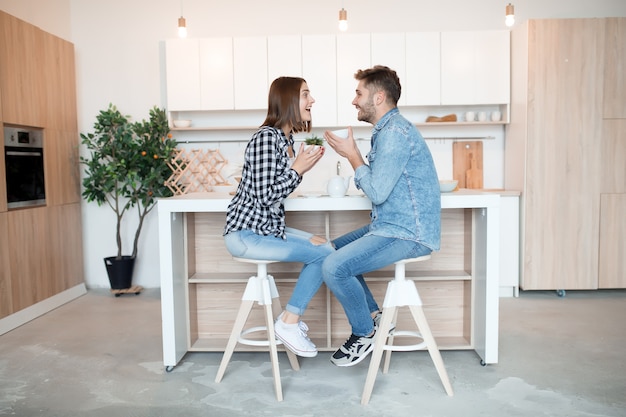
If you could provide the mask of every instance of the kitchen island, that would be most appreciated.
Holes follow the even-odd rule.
[[[163,358],[166,369],[171,370],[188,351],[223,351],[232,327],[247,280],[256,271],[253,265],[235,262],[224,246],[222,235],[226,210],[232,196],[218,193],[197,193],[158,200],[161,285]],[[500,225],[500,194],[473,190],[462,190],[442,195],[442,231],[441,250],[434,253],[430,261],[407,265],[407,278],[414,280],[424,303],[424,310],[440,349],[470,349],[475,351],[484,365],[498,362],[498,328]],[[304,195],[286,199],[287,224],[331,239],[368,222],[371,203],[366,197],[357,195],[338,198]],[[324,285],[311,302],[303,318],[310,328],[309,335],[321,351],[334,351],[351,332],[341,305]],[[301,267],[300,263],[277,263],[269,265],[269,273],[274,276],[283,306],[287,303]],[[393,277],[393,264],[386,268],[366,275],[367,282],[381,306],[388,281]],[[262,325],[262,317],[253,310],[247,326]],[[238,345],[239,350],[258,350],[258,347]],[[398,328],[411,322],[399,318]]]

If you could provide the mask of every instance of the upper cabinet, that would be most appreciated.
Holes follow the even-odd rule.
[[[365,69],[371,67],[370,46],[370,34],[342,34],[337,37],[337,66],[336,70],[337,94],[337,122],[339,126],[345,126],[350,125],[355,126],[362,125],[366,125],[365,122],[358,122],[356,119],[356,112],[355,107],[351,104],[355,96],[355,91],[357,83],[354,77],[355,72],[360,69]]]
[[[405,47],[406,69],[405,73],[407,76],[403,79],[401,76],[402,88],[402,92],[405,102],[400,103],[401,105],[420,106],[441,105],[441,49],[440,38],[441,34],[438,32],[416,32],[406,34]]]
[[[268,81],[268,68],[267,41],[266,37],[234,37],[233,42],[234,82],[235,110],[263,109],[267,107]]]
[[[199,40],[189,39],[182,40],[170,40],[166,42],[166,53],[167,57],[166,61],[167,101],[169,110],[173,111],[184,110],[194,110],[203,109],[201,103],[200,74],[200,61]]]
[[[506,31],[473,31],[469,32],[441,32],[441,105],[504,104],[510,103],[510,33]]]
[[[449,106],[496,105],[507,114],[510,95],[510,40],[508,31],[479,31],[475,32],[434,32],[268,36],[176,40],[166,41],[167,95],[168,110],[172,112],[225,110],[266,110],[267,94],[272,81],[279,76],[301,76],[306,79],[316,103],[313,108],[313,122],[315,127],[352,126],[365,124],[356,120],[356,112],[352,104],[357,84],[354,75],[356,71],[376,65],[387,65],[398,73],[402,86],[399,106]],[[191,129],[202,129],[201,125]]]
[[[231,110],[235,108],[235,99],[233,87],[234,80],[233,59],[233,42],[232,38],[226,37],[202,39],[199,42],[199,77],[200,83],[199,92],[200,96],[201,110]]]
[[[337,87],[335,71],[337,65],[336,42],[336,36],[332,35],[302,35],[302,51],[309,51],[302,54],[302,71],[303,77],[307,82],[315,102],[312,109],[312,120],[313,126],[337,126]]]

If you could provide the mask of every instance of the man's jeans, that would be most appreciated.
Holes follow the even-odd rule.
[[[327,256],[323,263],[322,271],[325,283],[342,305],[352,328],[352,333],[358,336],[369,336],[373,330],[373,321],[371,317],[371,312],[378,310],[378,306],[364,280],[362,274],[380,269],[403,259],[426,255],[431,253],[430,249],[414,241],[377,236],[368,234],[370,226],[368,225],[344,235],[333,241],[336,251]]]

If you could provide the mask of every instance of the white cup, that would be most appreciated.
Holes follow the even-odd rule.
[[[475,114],[473,111],[469,111],[465,113],[465,120],[468,122],[473,122],[475,119]]]
[[[487,117],[487,116],[486,112],[482,111],[478,113],[478,121],[482,122],[486,121]]]
[[[348,130],[347,128],[345,129],[341,129],[332,131],[332,133],[339,137],[344,139],[348,137]]]
[[[499,111],[493,111],[491,114],[491,121],[496,122],[501,120],[501,112]]]

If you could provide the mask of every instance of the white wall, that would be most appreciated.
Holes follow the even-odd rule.
[[[183,4],[190,37],[281,34],[337,33],[338,9],[343,6],[348,10],[349,30],[356,33],[385,32],[463,30],[503,30],[504,10],[508,0],[442,0],[437,2],[422,0],[399,0],[388,2],[369,0],[319,1],[299,2],[283,0],[252,1],[248,0],[232,0],[217,2],[202,0],[169,1],[157,0],[0,0],[0,9],[74,43],[76,52],[79,130],[83,132],[90,131],[95,115],[110,103],[116,104],[122,112],[139,119],[147,117],[149,108],[155,105],[165,107],[163,40],[176,37],[176,24]],[[113,216],[109,209],[98,207],[94,204],[83,204],[85,280],[88,287],[109,287],[102,259],[115,253]],[[626,16],[626,0],[525,0],[515,2],[517,22],[533,18],[558,18]],[[135,283],[147,287],[159,287],[157,221],[155,212],[147,219],[136,266]],[[485,142],[486,187],[501,184],[502,169],[499,154],[503,145],[501,141]],[[430,141],[439,171],[451,173],[451,144]],[[240,145],[230,145],[227,151],[235,159]],[[324,172],[328,173],[336,162],[329,156]],[[305,183],[307,187],[316,188],[314,184]],[[128,236],[127,245],[131,244],[132,237]],[[491,159],[497,164],[487,166]],[[367,130],[360,135],[367,136]]]

